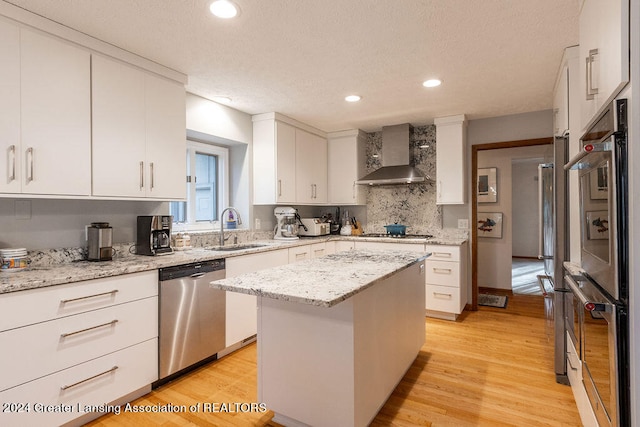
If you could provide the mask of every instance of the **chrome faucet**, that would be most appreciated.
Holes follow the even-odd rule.
[[[234,212],[237,218],[237,225],[241,225],[242,223],[241,217],[238,211],[233,207],[227,207],[221,212],[220,217],[220,237],[219,246],[224,246],[224,243],[226,239],[224,237],[224,215],[227,211],[231,211]]]

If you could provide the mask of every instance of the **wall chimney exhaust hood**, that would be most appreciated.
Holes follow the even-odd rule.
[[[407,123],[398,125],[382,127],[382,167],[356,181],[356,184],[369,185],[408,184],[410,183],[422,182],[428,179],[416,168],[410,165],[410,152],[409,147],[410,139],[411,125]]]

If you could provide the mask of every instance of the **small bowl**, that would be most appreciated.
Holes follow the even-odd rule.
[[[10,258],[5,257],[0,259],[0,271],[5,272],[13,272],[23,270],[28,267],[31,262],[30,258],[26,257],[22,257]]]

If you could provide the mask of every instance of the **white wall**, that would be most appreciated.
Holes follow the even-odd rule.
[[[552,154],[552,145],[523,147],[489,150],[478,152],[478,168],[497,167],[497,177],[498,197],[496,203],[478,203],[478,218],[482,212],[503,212],[502,238],[478,237],[478,286],[502,289],[511,289],[511,268],[513,232],[513,201],[512,197],[513,185],[512,163],[514,159],[537,158],[545,158]],[[536,209],[535,203],[531,203],[531,209]]]
[[[543,158],[525,159],[526,160],[517,159],[512,161],[512,176],[513,180],[512,191],[512,221],[513,225],[512,254],[515,257],[538,257],[538,251],[539,221],[540,213],[540,209],[538,197],[538,164],[543,163]]]

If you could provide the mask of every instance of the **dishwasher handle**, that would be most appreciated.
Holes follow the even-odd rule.
[[[225,259],[216,259],[214,260],[206,261],[163,268],[159,270],[159,281],[166,281],[180,278],[189,277],[196,279],[207,273],[217,271],[224,271],[226,266]]]

